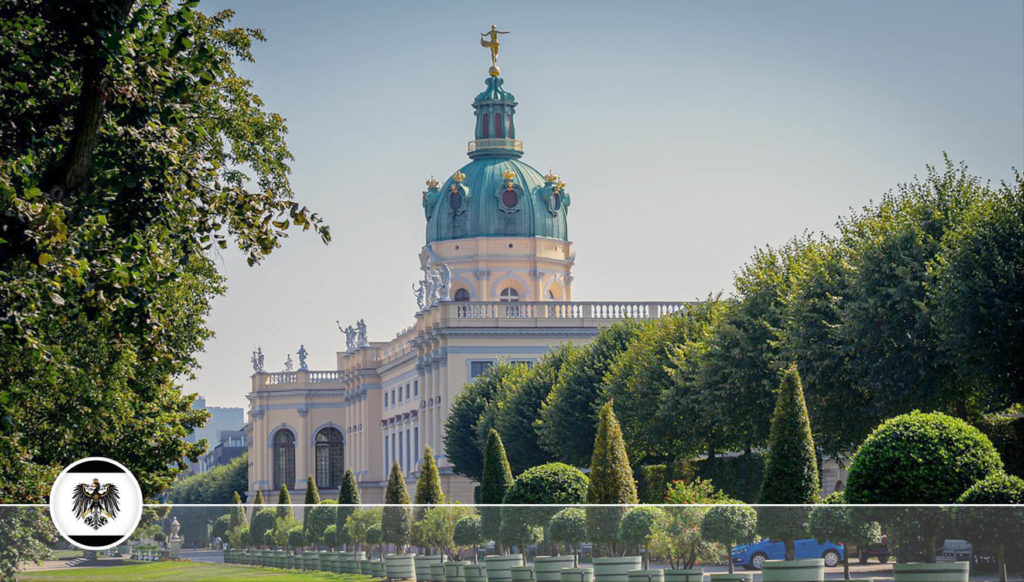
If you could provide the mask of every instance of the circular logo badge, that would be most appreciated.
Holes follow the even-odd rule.
[[[60,534],[72,544],[85,550],[103,550],[121,544],[135,531],[141,517],[143,506],[142,492],[137,481],[127,468],[115,461],[100,457],[90,457],[74,462],[63,470],[55,481],[50,493],[50,510],[51,518]]]

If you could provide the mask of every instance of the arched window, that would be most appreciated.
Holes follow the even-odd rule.
[[[504,302],[519,302],[519,295],[517,290],[511,287],[507,287],[501,291],[499,297],[499,301]]]
[[[273,474],[274,488],[279,490],[282,484],[291,488],[295,487],[295,437],[291,430],[283,429],[274,434],[273,445]]]
[[[344,444],[344,437],[338,429],[328,426],[317,433],[315,448],[315,459],[316,481],[318,488],[336,488],[340,487],[343,472]]]
[[[468,290],[464,288],[461,288],[456,291],[454,298],[454,301],[459,302],[466,302],[470,301],[470,295]]]

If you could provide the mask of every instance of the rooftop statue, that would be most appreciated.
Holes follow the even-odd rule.
[[[481,34],[481,45],[490,49],[492,61],[492,66],[489,72],[491,76],[498,76],[499,70],[496,64],[499,49],[498,34],[508,34],[508,31],[500,31],[496,29],[496,26],[492,25],[491,30]]]
[[[299,357],[299,371],[308,371],[308,367],[306,359],[308,352],[304,347],[304,345],[300,345],[300,348],[297,353]]]

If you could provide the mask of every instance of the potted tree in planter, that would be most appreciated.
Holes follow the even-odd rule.
[[[976,483],[961,496],[957,503],[968,504],[1005,505],[1001,507],[957,508],[956,519],[960,531],[978,547],[993,551],[997,559],[997,566],[1000,582],[1007,582],[1006,559],[1006,547],[1008,542],[1024,537],[1024,510],[1021,506],[1024,502],[1024,480],[999,471]]]
[[[473,563],[478,563],[477,553],[476,548],[484,542],[481,521],[481,517],[476,514],[471,514],[460,519],[456,522],[453,537],[454,543],[461,548],[470,547],[474,558]],[[461,554],[458,559],[462,559]]]
[[[635,550],[641,557],[641,569],[650,563],[645,551],[651,537],[658,532],[663,530],[668,520],[667,516],[662,508],[651,506],[640,506],[629,509],[625,514],[619,524],[619,540],[628,551]]]
[[[755,536],[757,521],[757,513],[752,507],[743,504],[717,506],[708,510],[701,523],[701,535],[708,540],[724,544],[729,555],[729,574],[735,574],[734,565],[731,558],[731,548],[737,544],[752,542]]]
[[[586,539],[586,514],[583,509],[576,507],[568,507],[557,512],[549,522],[549,535],[556,545],[556,552],[560,552],[559,544],[566,546],[572,555],[572,560],[567,564],[561,561],[554,561],[555,555],[547,559],[554,563],[554,571],[556,575],[564,567],[572,568],[578,566],[578,545]],[[540,569],[540,558],[538,558],[538,582],[541,582]]]
[[[954,504],[974,483],[1002,469],[1002,461],[988,437],[965,421],[939,413],[914,412],[886,420],[871,433],[853,457],[845,492],[848,503]],[[969,563],[935,564],[935,549],[938,543],[939,526],[948,519],[944,508],[906,508],[896,511],[887,511],[893,532],[889,536],[889,541],[904,558],[907,553],[903,532],[909,530],[924,540],[923,563],[896,565],[893,572],[897,581],[923,575],[936,582],[947,580],[968,580]]]
[[[854,544],[860,547],[881,542],[882,535],[879,523],[873,519],[872,510],[846,506],[845,494],[840,491],[830,495],[824,500],[825,504],[812,509],[809,519],[809,532],[820,544],[826,540],[844,544],[843,558],[844,580],[850,580],[849,561],[849,545]]]

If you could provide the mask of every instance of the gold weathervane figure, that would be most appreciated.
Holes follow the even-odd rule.
[[[490,49],[492,62],[492,66],[489,71],[489,75],[496,77],[500,74],[496,63],[499,50],[498,34],[508,34],[508,31],[501,31],[497,30],[496,26],[492,25],[491,30],[481,34],[480,44],[484,47]]]

